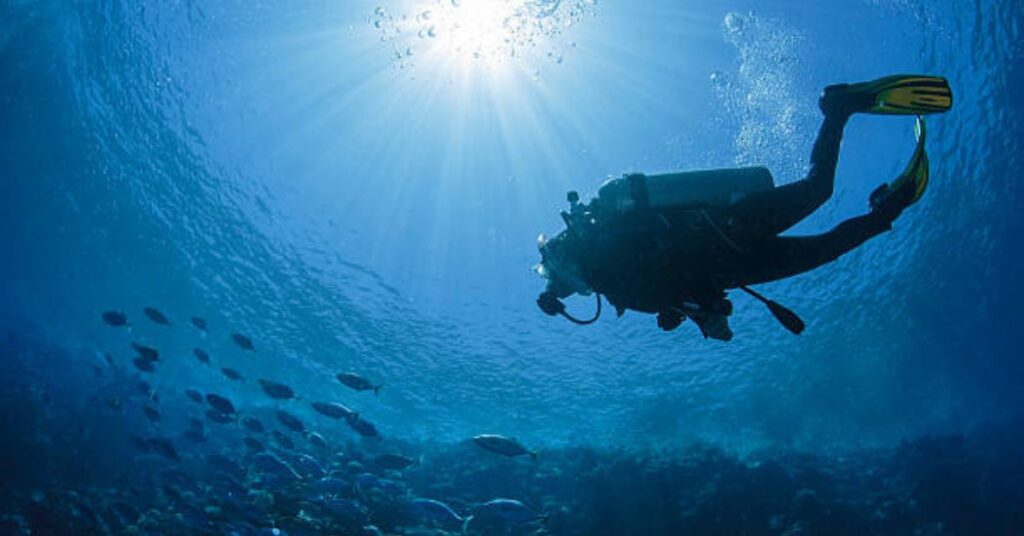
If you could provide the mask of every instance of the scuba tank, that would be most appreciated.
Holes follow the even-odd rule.
[[[640,209],[649,208],[657,210],[692,207],[725,207],[753,193],[774,189],[774,180],[766,167],[750,167],[734,169],[710,170],[654,175],[632,174],[606,181],[600,188],[595,200],[602,209],[614,213],[625,213]]]

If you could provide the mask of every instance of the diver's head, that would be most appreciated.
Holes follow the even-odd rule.
[[[589,295],[592,291],[581,274],[577,258],[578,242],[564,232],[549,240],[542,235],[538,239],[538,248],[543,260],[534,268],[537,273],[549,281],[547,290],[560,298],[564,298],[576,293],[583,295]]]

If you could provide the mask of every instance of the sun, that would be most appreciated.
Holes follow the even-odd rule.
[[[424,17],[429,26],[427,30],[436,41],[434,46],[436,51],[456,58],[480,60],[486,62],[495,62],[507,58],[514,57],[522,28],[517,19],[521,15],[525,0],[461,0],[461,1],[441,3],[437,9],[423,12]]]
[[[510,63],[529,56],[549,56],[556,59],[561,57],[552,51],[560,45],[559,39],[564,32],[585,16],[591,15],[596,0],[420,0],[406,13],[393,13],[379,6],[374,14],[373,24],[379,31],[381,40],[394,46],[395,59],[403,63],[412,63],[425,56],[436,61],[491,66]]]

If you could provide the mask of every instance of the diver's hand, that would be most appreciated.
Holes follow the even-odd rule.
[[[680,312],[675,310],[670,311],[663,311],[658,313],[657,318],[658,327],[667,332],[672,331],[679,327],[685,320],[686,316]]]
[[[730,341],[733,337],[733,333],[728,323],[728,317],[724,315],[714,314],[709,314],[701,318],[693,317],[693,319],[698,326],[705,337],[723,341]]]

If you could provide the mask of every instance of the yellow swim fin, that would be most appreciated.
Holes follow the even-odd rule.
[[[892,115],[918,115],[936,113],[943,113],[951,109],[953,104],[953,93],[946,78],[924,75],[894,75],[863,83],[834,85],[826,88],[822,100],[823,109],[830,108],[842,109],[851,113],[862,113]]]
[[[926,126],[923,116],[917,116],[916,131],[917,142],[912,156],[905,169],[898,177],[888,184],[884,184],[871,195],[870,202],[873,209],[886,209],[897,208],[901,210],[917,202],[923,195],[927,187],[930,176],[930,167],[929,160],[926,150]]]

